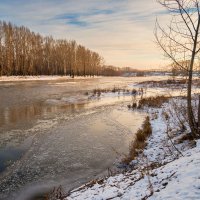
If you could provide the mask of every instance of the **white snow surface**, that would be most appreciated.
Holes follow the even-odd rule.
[[[72,78],[70,76],[66,76],[52,75],[53,76],[49,75],[50,76],[44,75],[40,75],[36,76],[0,76],[0,82],[8,82],[25,81],[34,81],[41,80],[39,81],[46,80],[58,80],[73,79],[71,80],[78,79],[85,79],[98,77],[96,76],[92,77],[88,76],[80,76]]]
[[[134,170],[107,178],[100,183],[97,183],[90,187],[84,185],[79,188],[72,191],[69,196],[64,199],[67,200],[108,200],[112,199],[117,200],[141,200],[145,199],[154,200],[200,200],[200,140],[196,140],[196,146],[192,148],[187,142],[185,142],[176,146],[182,152],[183,156],[177,153],[169,140],[166,133],[166,124],[163,119],[163,109],[149,109],[149,113],[151,117],[151,123],[153,131],[152,135],[148,139],[148,143],[143,153],[135,160],[130,163],[135,166]]]

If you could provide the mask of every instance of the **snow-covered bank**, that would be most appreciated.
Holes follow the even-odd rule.
[[[56,75],[52,76],[47,76],[43,75],[45,76],[0,76],[0,82],[8,82],[12,81],[10,82],[19,81],[34,81],[41,80],[39,81],[48,80],[58,80],[75,79],[82,79],[93,78],[97,76],[92,77],[88,76],[80,76],[72,78],[69,76],[60,76]]]
[[[121,200],[140,200],[147,199],[154,200],[161,199],[159,200],[174,199],[178,200],[191,199],[200,199],[200,140],[196,140],[196,147],[192,146],[189,141],[185,141],[182,143],[177,143],[176,148],[180,150],[182,154],[178,153],[172,144],[166,132],[167,128],[164,117],[163,109],[149,109],[149,114],[151,117],[151,123],[153,131],[152,135],[149,137],[147,146],[141,155],[135,160],[132,163],[134,169],[124,174],[120,174],[108,178],[103,181],[97,183],[90,187],[83,186],[71,192],[69,196],[64,199],[67,200],[106,200],[110,199]],[[180,137],[180,133],[176,132],[173,141]],[[176,127],[174,127],[174,131],[176,131]]]

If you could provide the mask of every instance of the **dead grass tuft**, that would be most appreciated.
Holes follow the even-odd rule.
[[[59,188],[54,188],[48,195],[47,193],[45,200],[64,200],[66,197],[67,196],[64,192],[61,186],[57,187]]]
[[[144,98],[140,100],[139,100],[138,104],[138,108],[143,108],[145,106],[149,107],[153,107],[157,108],[162,106],[161,105],[169,100],[169,97],[164,96],[162,95],[163,96],[151,97]]]
[[[93,90],[91,95],[93,96],[97,96],[100,97],[102,93],[116,93],[120,94],[121,93],[125,94],[129,93],[130,94],[135,95],[137,94],[137,90],[136,89],[128,90],[130,89],[120,88],[115,86],[112,88],[103,88],[105,89],[101,88],[97,88]],[[83,93],[87,96],[89,95],[89,92],[87,92]]]
[[[152,134],[152,130],[150,122],[150,118],[148,117],[147,116],[142,126],[142,128],[137,131],[135,140],[131,142],[130,146],[129,147],[129,153],[122,161],[123,163],[128,164],[138,156],[145,147],[146,145],[146,141],[147,137],[148,137]]]
[[[185,141],[190,141],[194,140],[194,136],[193,138],[192,134],[186,133],[188,134],[184,134],[179,137],[181,138],[178,138],[176,142],[179,144],[184,142]]]

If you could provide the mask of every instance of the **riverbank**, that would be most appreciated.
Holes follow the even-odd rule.
[[[96,78],[98,77],[96,76],[76,76],[73,78],[69,76],[64,76],[52,75],[46,76],[48,75],[40,75],[36,76],[0,76],[0,82],[8,82],[25,81],[37,81],[37,80],[41,81],[60,80],[77,79],[85,79],[92,78]],[[101,77],[99,76],[98,76],[99,79]]]
[[[101,181],[93,181],[93,185],[83,186],[70,192],[70,194],[64,200],[74,200],[93,199],[97,200],[101,199],[106,200],[111,199],[120,200],[118,199],[129,200],[133,199],[136,200],[149,199],[153,200],[158,199],[199,199],[200,195],[200,173],[199,169],[200,159],[200,140],[193,141],[184,136],[188,135],[188,130],[180,130],[178,126],[174,123],[177,119],[175,114],[173,118],[168,112],[172,107],[173,101],[163,104],[162,108],[145,108],[149,114],[152,128],[152,134],[147,141],[147,145],[143,152],[135,160],[131,161],[130,165],[132,169],[125,173],[118,174]]]

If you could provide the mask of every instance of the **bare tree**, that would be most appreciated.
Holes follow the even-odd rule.
[[[44,37],[39,34],[32,32],[27,28],[23,26],[18,27],[10,23],[0,21],[0,76],[3,75],[69,75],[72,77],[82,75],[99,75],[99,71],[100,71],[103,64],[101,58],[99,54],[88,49],[83,46],[77,44],[75,40],[68,41],[63,39],[61,40],[56,40],[50,36]]]
[[[200,111],[198,112],[198,116],[195,116],[193,107],[192,102],[192,89],[193,73],[195,72],[198,61],[200,57],[200,40],[199,36],[200,20],[200,0],[158,0],[159,3],[165,8],[171,16],[171,20],[168,26],[163,28],[156,20],[155,35],[158,44],[168,58],[170,58],[172,62],[176,64],[176,66],[183,70],[187,72],[187,107],[188,121],[193,137],[200,137]]]
[[[4,66],[3,61],[3,24],[0,20],[0,77],[3,73],[3,64]]]

